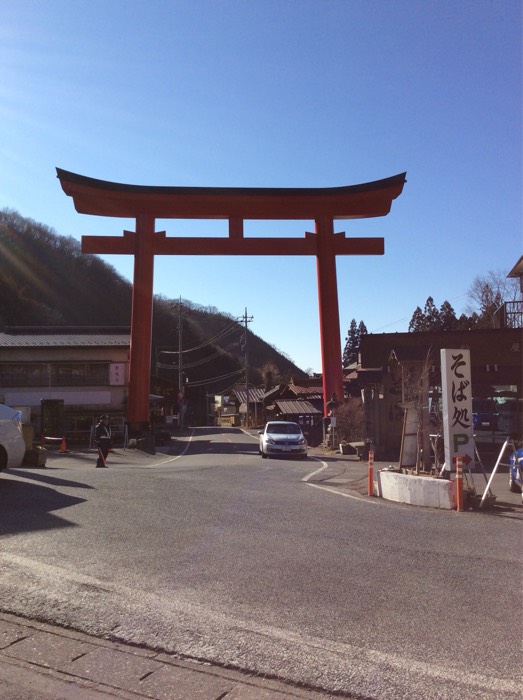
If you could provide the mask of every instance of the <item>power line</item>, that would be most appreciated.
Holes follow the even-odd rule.
[[[199,360],[189,363],[185,362],[183,365],[184,370],[191,369],[200,366],[228,353],[224,350],[221,349],[211,355]],[[157,367],[163,369],[167,369],[174,370],[179,369],[180,365],[176,363],[174,364],[157,362]]]
[[[230,348],[238,345],[234,342],[222,348],[217,347],[215,352],[211,355],[201,359],[189,363],[184,361],[183,365],[184,369],[194,368],[215,359],[220,356],[227,355]],[[157,368],[174,370],[179,369],[179,363],[162,363],[158,361],[156,364]],[[179,353],[171,353],[176,355]]]
[[[193,387],[200,386],[204,386],[208,384],[235,376],[243,373],[244,369],[241,369],[219,376],[211,378],[208,378],[204,380],[200,380],[192,382],[187,382],[187,385]]]
[[[223,338],[229,335],[233,332],[238,330],[238,324],[235,320],[234,322],[211,338],[199,345],[185,350],[182,349],[182,354],[198,350],[213,344],[218,340]],[[178,355],[180,351],[168,350],[164,350],[158,351],[162,354],[171,354]]]

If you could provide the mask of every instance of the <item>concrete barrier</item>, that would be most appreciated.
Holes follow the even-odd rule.
[[[414,505],[445,509],[456,509],[456,495],[455,482],[443,479],[439,479],[429,476],[408,475],[389,471],[378,471],[378,495],[388,500]]]

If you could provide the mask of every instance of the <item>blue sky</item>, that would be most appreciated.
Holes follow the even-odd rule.
[[[468,302],[466,293],[476,275],[509,270],[522,253],[522,29],[521,2],[514,0],[143,0],[1,0],[0,11],[0,205],[52,227],[59,235],[114,234],[133,229],[134,221],[77,215],[55,176],[55,166],[95,178],[134,184],[183,186],[332,187],[372,181],[407,171],[407,184],[386,218],[336,222],[336,230],[351,236],[376,236],[385,238],[385,256],[338,257],[337,268],[342,345],[352,318],[363,320],[370,332],[404,332],[415,309],[431,295],[438,306],[447,299],[460,314]],[[181,297],[240,317],[246,308],[254,318],[249,329],[291,357],[303,369],[321,370],[315,260],[301,257],[162,257],[156,257],[154,292],[174,299]],[[171,235],[226,235],[226,222],[157,221],[157,227]],[[314,222],[246,222],[246,235],[302,236]],[[104,256],[125,278],[132,279],[133,261],[126,256]]]

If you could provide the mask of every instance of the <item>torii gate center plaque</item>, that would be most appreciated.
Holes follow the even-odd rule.
[[[343,378],[336,270],[336,255],[380,255],[384,253],[384,238],[347,238],[344,233],[334,233],[334,220],[379,217],[389,214],[393,200],[401,194],[407,173],[369,183],[335,188],[237,188],[141,186],[107,182],[79,175],[57,168],[57,176],[65,193],[73,198],[76,211],[83,214],[136,219],[136,232],[124,231],[123,236],[82,236],[82,253],[134,255],[134,278],[132,303],[128,423],[138,429],[149,421],[149,405],[154,255],[316,255],[324,400],[326,404],[334,393],[339,401],[343,399]],[[154,232],[156,219],[228,219],[229,237],[167,237],[165,232]],[[315,224],[313,233],[305,232],[304,238],[244,238],[243,221],[250,220],[312,220]]]

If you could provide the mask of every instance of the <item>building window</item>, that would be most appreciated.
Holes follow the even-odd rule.
[[[48,385],[48,373],[46,364],[19,363],[13,364],[5,363],[7,364],[0,364],[0,385],[3,387],[21,387],[44,386]]]
[[[109,386],[109,363],[100,362],[98,363],[0,363],[0,387],[42,387],[91,386]]]

